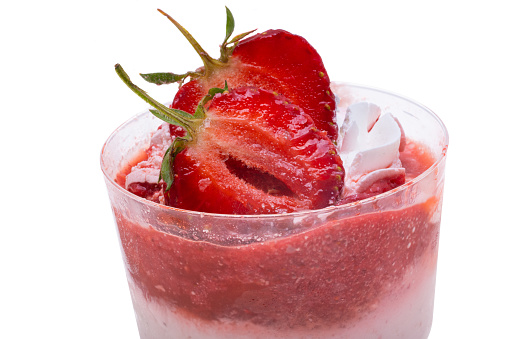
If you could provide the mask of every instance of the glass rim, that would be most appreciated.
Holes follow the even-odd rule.
[[[148,109],[131,117],[115,129],[106,140],[101,149],[100,160],[100,165],[104,176],[112,186],[126,196],[139,202],[159,209],[162,211],[180,214],[187,217],[191,216],[204,217],[238,219],[244,221],[248,219],[268,219],[292,217],[296,218],[300,218],[316,214],[329,213],[333,212],[335,213],[369,204],[389,197],[416,185],[425,178],[444,162],[446,157],[449,145],[449,135],[446,126],[438,116],[432,110],[416,101],[404,96],[378,88],[345,82],[339,82],[331,81],[331,83],[336,85],[375,91],[392,96],[411,103],[421,108],[430,116],[434,119],[442,131],[444,138],[444,146],[442,151],[431,166],[418,176],[400,186],[386,192],[364,199],[340,205],[333,205],[318,209],[297,211],[293,212],[278,214],[252,214],[244,215],[203,212],[182,209],[170,206],[163,205],[143,198],[132,193],[120,185],[106,172],[104,160],[106,148],[119,131],[141,116],[149,113]]]

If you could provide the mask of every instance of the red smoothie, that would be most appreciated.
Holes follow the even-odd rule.
[[[179,210],[137,197],[122,188],[129,169],[147,157],[137,152],[132,153],[129,161],[108,177],[116,179],[107,182],[116,220],[141,338],[392,338],[427,338],[431,324],[442,196],[444,163],[447,139],[441,140],[438,145],[426,145],[421,137],[414,138],[410,127],[406,149],[399,155],[406,172],[406,183],[396,189],[377,196],[339,206],[331,206],[321,210],[292,213],[286,215],[238,216],[213,214]]]

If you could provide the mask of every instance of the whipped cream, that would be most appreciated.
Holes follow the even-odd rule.
[[[160,185],[159,177],[161,165],[165,152],[171,144],[174,138],[171,134],[169,124],[163,123],[153,134],[150,141],[150,144],[146,151],[147,159],[133,166],[129,174],[126,175],[125,187],[128,188],[133,184],[139,184]],[[160,186],[160,190],[150,197],[145,197],[148,199],[159,203],[163,203],[164,197],[162,184]]]
[[[399,158],[399,152],[403,150],[405,145],[405,137],[402,127],[396,118],[390,113],[382,114],[382,110],[377,105],[367,102],[360,102],[350,105],[347,109],[344,121],[340,131],[340,154],[345,170],[345,184],[342,195],[345,197],[350,195],[369,192],[374,185],[383,181],[401,180],[406,173]]]

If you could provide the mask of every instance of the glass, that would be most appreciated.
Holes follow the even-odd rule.
[[[101,163],[118,231],[125,267],[141,339],[198,338],[244,339],[263,338],[391,338],[427,338],[432,324],[433,306],[445,162],[448,140],[447,131],[437,116],[425,107],[402,97],[375,89],[334,82],[333,90],[340,99],[337,110],[341,120],[349,104],[368,100],[397,117],[412,145],[421,145],[433,159],[433,164],[425,172],[396,189],[372,198],[340,206],[333,206],[319,210],[279,215],[237,216],[186,211],[156,204],[131,194],[116,183],[115,178],[148,145],[150,135],[162,122],[148,112],[136,116],[118,128],[106,142],[101,155]]]

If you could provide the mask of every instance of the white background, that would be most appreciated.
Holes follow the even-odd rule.
[[[321,55],[332,79],[377,87],[404,95],[428,106],[442,118],[450,133],[435,309],[435,318],[430,338],[509,338],[507,325],[509,297],[508,288],[509,231],[507,218],[508,198],[507,124],[509,84],[508,20],[503,1],[316,1],[302,6],[293,1],[260,0],[254,1],[103,1],[93,0],[82,2],[49,0],[45,1],[10,1],[0,6],[0,94],[1,195],[0,270],[0,338],[138,338],[107,193],[99,166],[99,155],[102,144],[116,127],[133,115],[145,110],[147,105],[127,89],[114,72],[114,64],[120,62],[134,80],[161,101],[170,101],[172,89],[145,84],[136,74],[140,72],[170,71],[183,72],[200,66],[200,59],[172,24],[157,12],[156,7],[165,10],[187,28],[210,54],[217,57],[217,47],[224,37],[225,5],[230,8],[237,20],[236,34],[253,29],[281,28],[306,37]]]

